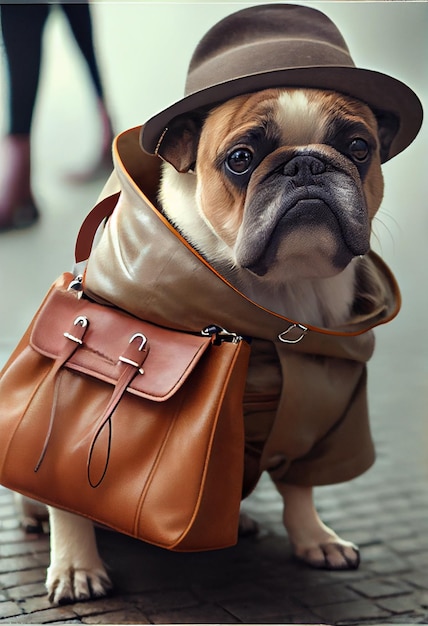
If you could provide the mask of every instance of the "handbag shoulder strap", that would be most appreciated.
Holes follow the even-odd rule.
[[[88,214],[81,225],[76,241],[75,248],[75,257],[76,263],[86,261],[89,257],[96,232],[99,226],[103,220],[111,215],[118,201],[120,191],[101,200]]]

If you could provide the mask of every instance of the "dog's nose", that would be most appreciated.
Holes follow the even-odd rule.
[[[294,157],[283,166],[283,175],[289,178],[291,178],[296,185],[305,185],[311,182],[314,176],[319,175],[324,173],[326,169],[324,162],[315,157],[307,155],[302,155]]]

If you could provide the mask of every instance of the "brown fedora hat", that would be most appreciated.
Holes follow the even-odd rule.
[[[394,121],[396,133],[388,154],[384,156],[384,162],[404,150],[415,138],[422,123],[423,111],[419,99],[409,87],[400,81],[382,73],[356,67],[343,37],[333,22],[322,12],[305,6],[289,4],[269,4],[255,6],[241,10],[223,19],[211,28],[196,47],[190,62],[185,89],[185,97],[148,120],[141,132],[141,145],[146,152],[153,154],[170,121],[177,116],[203,107],[207,108],[238,95],[275,87],[300,87],[333,90],[356,98],[366,103],[376,114],[381,125],[383,120]]]

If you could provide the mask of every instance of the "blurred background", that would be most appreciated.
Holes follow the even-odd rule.
[[[75,238],[80,224],[101,190],[108,171],[82,183],[71,182],[68,173],[91,167],[98,154],[101,131],[91,82],[63,14],[53,4],[44,35],[42,71],[32,130],[33,190],[42,217],[32,228],[0,233],[0,263],[2,284],[0,294],[0,365],[4,362],[24,331],[49,286],[60,273],[72,267]],[[427,252],[428,218],[425,184],[428,135],[424,126],[414,143],[403,153],[384,166],[386,189],[383,205],[376,220],[373,246],[392,268],[402,289],[403,307],[398,319],[376,331],[378,347],[370,366],[370,394],[375,435],[380,451],[389,450],[390,458],[404,466],[409,455],[420,457],[424,473],[428,447],[427,411],[428,399],[428,341],[425,324],[428,307]],[[225,15],[256,3],[226,2],[156,2],[110,3],[95,0],[91,5],[97,56],[115,133],[141,123],[182,96],[188,62],[195,45],[208,28]],[[323,11],[338,25],[348,43],[356,65],[385,72],[407,83],[428,107],[427,35],[428,29],[428,4],[424,2],[304,2]],[[5,132],[7,121],[6,103],[7,79],[3,52],[0,48],[0,133]]]

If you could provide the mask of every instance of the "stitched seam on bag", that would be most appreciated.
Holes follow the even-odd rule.
[[[152,483],[155,472],[159,464],[171,433],[175,426],[177,414],[181,411],[184,399],[182,396],[180,403],[170,421],[170,424],[164,436],[162,444],[154,460],[143,490],[140,497],[137,505],[133,531],[136,537],[138,535],[138,529],[141,516],[141,511]],[[165,542],[157,544],[159,545],[170,546]]]
[[[51,372],[51,368],[49,368],[45,375],[41,380],[37,388],[33,392],[28,400],[27,404],[24,411],[21,416],[10,437],[6,447],[6,452],[4,456],[4,462],[2,468],[1,467],[3,473],[3,467],[7,467],[10,450],[10,448],[17,432],[26,416],[29,409],[33,402],[33,399],[38,392],[48,376],[49,376]],[[10,487],[13,488],[13,486]]]
[[[199,511],[203,496],[203,488],[205,484],[208,472],[209,460],[211,456],[213,444],[220,413],[219,407],[223,401],[236,361],[240,350],[236,350],[233,355],[233,359],[229,364],[225,381],[223,385],[221,396],[217,397],[215,422],[211,424],[211,431],[205,455],[205,461],[198,492],[198,497],[194,507],[193,514],[187,526],[181,535],[171,547],[171,550],[176,546],[185,538],[192,526]]]

